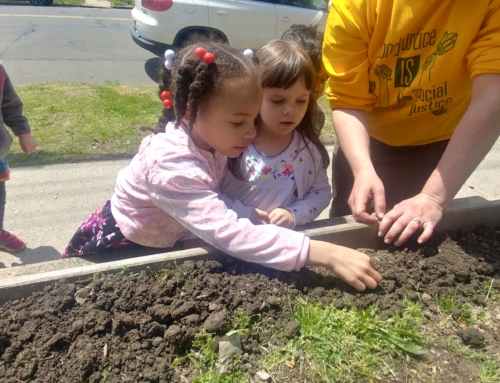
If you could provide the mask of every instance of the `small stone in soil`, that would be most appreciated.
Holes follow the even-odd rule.
[[[421,298],[422,302],[427,303],[433,298],[429,295],[430,294],[424,293],[421,296]]]
[[[290,338],[292,338],[297,335],[297,334],[300,329],[300,325],[298,322],[294,321],[290,321],[284,328],[284,333],[285,337]]]
[[[457,331],[457,335],[461,338],[464,344],[473,347],[480,348],[484,348],[485,344],[485,342],[484,344],[485,339],[484,335],[478,330],[474,328],[470,328],[466,329]]]
[[[267,372],[263,371],[259,371],[255,374],[255,378],[260,382],[269,382],[271,377]]]
[[[204,323],[203,327],[204,327],[206,331],[211,332],[216,332],[220,330],[225,324],[227,319],[228,313],[226,309],[225,308],[220,311],[212,313],[209,316]]]

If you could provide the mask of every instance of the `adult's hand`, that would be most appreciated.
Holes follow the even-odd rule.
[[[356,175],[353,187],[348,202],[351,211],[356,222],[373,223],[377,222],[384,216],[386,207],[385,195],[385,191],[383,183],[374,171],[361,171]],[[371,206],[370,201],[373,201],[375,212],[371,214],[366,210]]]
[[[419,244],[425,243],[431,236],[436,226],[442,218],[443,214],[443,209],[439,203],[432,197],[425,193],[421,193],[413,197],[403,201],[395,206],[392,210],[385,215],[380,223],[378,235],[384,238],[384,242],[388,244],[393,242],[397,247],[403,244],[412,234],[421,229],[424,230],[417,240]]]

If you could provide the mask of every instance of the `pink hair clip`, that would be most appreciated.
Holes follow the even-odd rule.
[[[194,50],[194,54],[199,57],[203,59],[207,64],[210,64],[214,62],[215,60],[215,58],[213,54],[205,51],[206,50],[202,47],[198,47]]]

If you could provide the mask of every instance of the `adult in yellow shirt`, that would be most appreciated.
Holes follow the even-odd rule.
[[[336,216],[352,213],[357,221],[370,223],[380,221],[379,234],[388,243],[401,244],[420,228],[424,230],[418,240],[421,244],[429,239],[445,208],[494,144],[500,133],[500,0],[452,0],[430,1],[382,0],[334,0],[330,9],[323,46],[323,61],[329,76],[327,96],[333,110],[332,118],[338,140],[334,156],[334,198],[331,215]]]

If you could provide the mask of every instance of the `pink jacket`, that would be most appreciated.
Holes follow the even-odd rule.
[[[141,245],[160,248],[173,246],[175,242],[191,237],[190,232],[220,250],[239,259],[286,271],[298,270],[305,265],[309,249],[309,238],[303,234],[272,225],[255,226],[247,219],[238,219],[236,213],[228,208],[218,197],[215,191],[223,174],[226,161],[226,157],[218,153],[213,153],[199,149],[190,138],[183,126],[176,129],[173,123],[169,123],[166,128],[166,132],[144,138],[138,152],[128,167],[120,171],[116,181],[115,192],[111,200],[112,212],[118,226],[126,238]]]

